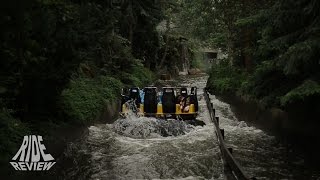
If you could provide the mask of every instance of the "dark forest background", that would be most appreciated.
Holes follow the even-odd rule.
[[[39,133],[50,137],[49,129],[54,129],[67,124],[86,124],[92,122],[109,102],[118,100],[122,87],[129,86],[142,86],[152,82],[156,77],[156,72],[168,72],[177,73],[175,61],[180,55],[178,50],[181,45],[180,36],[170,36],[165,33],[160,34],[156,27],[160,22],[168,18],[168,11],[176,6],[174,1],[114,0],[110,1],[94,0],[7,0],[2,2],[0,9],[0,103],[0,159],[7,163],[20,144],[23,135]]]

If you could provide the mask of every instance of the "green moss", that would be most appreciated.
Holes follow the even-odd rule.
[[[299,86],[294,89],[293,89],[286,94],[285,96],[281,97],[281,105],[284,106],[285,106],[293,102],[303,100],[307,97],[316,95],[320,95],[320,84],[314,81],[310,80],[306,80]]]

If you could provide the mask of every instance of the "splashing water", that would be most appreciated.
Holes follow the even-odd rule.
[[[199,102],[199,113],[198,120],[205,122],[206,126],[194,126],[182,121],[173,119],[163,120],[154,118],[138,117],[131,113],[124,119],[119,119],[112,124],[99,124],[88,128],[89,132],[88,136],[80,142],[78,147],[69,152],[73,156],[78,155],[73,159],[77,166],[69,170],[66,174],[67,179],[73,178],[80,179],[224,179],[223,168],[220,151],[215,134],[213,125],[208,118],[209,116],[203,96],[203,89],[206,83],[207,77],[198,77],[182,83],[186,86],[197,86],[199,90],[198,96]]]
[[[250,127],[243,121],[238,120],[232,110],[230,105],[217,99],[215,95],[210,95],[211,102],[216,110],[216,116],[220,117],[220,128],[225,129],[225,140],[227,145],[233,148],[233,155],[243,168],[249,177],[255,177],[258,179],[316,179],[320,176],[309,172],[304,165],[304,160],[300,156],[289,157],[284,145],[283,145],[273,136],[267,134],[263,131],[254,127]]]
[[[202,90],[206,83],[207,77],[198,77],[183,81],[179,85],[189,87],[194,86],[198,86],[199,114],[198,119],[205,122],[206,125],[202,127],[189,125],[182,121],[172,120],[165,121],[152,118],[141,117],[139,118],[130,113],[126,119],[118,119],[114,124],[98,124],[88,128],[89,134],[78,143],[70,144],[66,153],[68,158],[72,159],[74,165],[69,169],[65,170],[65,174],[64,179],[225,179],[223,171],[223,165],[219,148],[215,134],[213,125],[210,121]],[[216,110],[216,116],[220,117],[220,127],[225,129],[225,139],[227,146],[233,148],[233,154],[235,158],[241,165],[249,177],[255,177],[258,179],[316,179],[320,176],[312,173],[308,174],[309,171],[305,171],[303,158],[297,157],[288,159],[285,148],[274,137],[267,134],[261,130],[254,127],[250,127],[243,121],[238,120],[232,111],[230,105],[217,99],[215,96],[211,95],[210,98]]]
[[[131,102],[127,102],[126,105],[129,110],[126,114],[125,118],[119,119],[113,123],[113,128],[118,134],[134,138],[154,138],[162,136],[166,137],[169,136],[174,136],[183,135],[189,132],[195,128],[195,127],[183,121],[176,119],[159,119],[151,117],[152,118],[140,116],[139,115],[135,105],[133,99]]]
[[[142,117],[130,116],[124,119],[118,119],[113,125],[114,131],[121,135],[122,135],[134,138],[156,138],[162,136],[166,137],[169,136],[174,136],[183,135],[189,132],[195,128],[195,127],[183,121],[172,119],[165,120],[161,119]]]

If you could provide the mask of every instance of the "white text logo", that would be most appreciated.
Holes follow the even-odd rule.
[[[12,159],[13,162],[9,162],[14,168],[15,170],[28,171],[41,171],[48,170],[55,164],[54,159],[50,154],[46,154],[44,151],[46,150],[45,146],[42,143],[42,136],[30,135],[28,136],[24,136],[24,138],[22,144],[20,148],[16,154]]]

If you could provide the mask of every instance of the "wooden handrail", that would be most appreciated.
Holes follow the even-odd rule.
[[[232,174],[236,179],[241,180],[249,180],[249,179],[242,169],[238,162],[235,160],[230,151],[227,147],[224,141],[224,139],[219,127],[219,125],[215,116],[215,112],[213,108],[213,104],[210,101],[210,99],[208,93],[206,89],[204,89],[204,95],[209,112],[211,120],[214,123],[216,131],[216,135],[218,139],[220,148],[224,161],[225,164],[228,165],[233,173]]]

